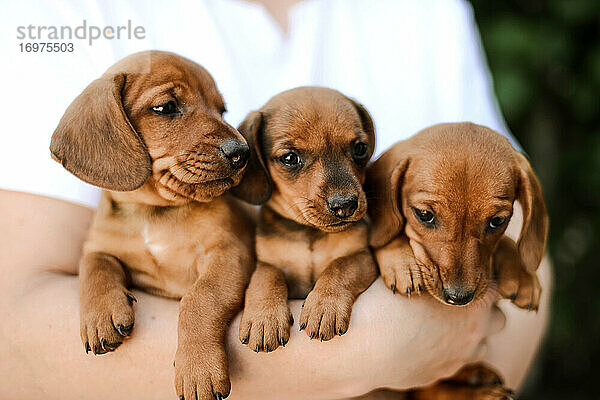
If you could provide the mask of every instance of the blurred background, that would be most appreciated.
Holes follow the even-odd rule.
[[[554,263],[555,283],[553,302],[553,315],[543,349],[521,399],[600,399],[600,339],[600,265],[597,252],[600,246],[600,0],[471,0],[494,81],[496,93],[508,126],[527,151],[542,183],[550,215],[549,249]]]

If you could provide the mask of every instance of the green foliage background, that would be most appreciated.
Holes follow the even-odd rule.
[[[549,249],[554,263],[555,285],[552,307],[552,320],[544,348],[521,399],[600,399],[600,342],[600,264],[597,252],[600,245],[600,0],[472,0],[501,108],[511,130],[529,154],[542,183],[551,218]]]

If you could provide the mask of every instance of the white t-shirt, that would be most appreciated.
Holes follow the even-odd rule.
[[[118,60],[134,52],[150,49],[174,51],[201,64],[213,75],[227,104],[226,120],[236,127],[248,112],[258,108],[279,91],[303,85],[319,85],[335,88],[363,103],[373,116],[377,133],[376,156],[393,144],[434,123],[470,120],[487,126],[509,136],[497,106],[471,7],[465,0],[305,0],[295,5],[290,13],[289,31],[286,36],[261,5],[241,0],[196,0],[135,2],[82,0],[54,1],[8,1],[0,16],[2,67],[2,155],[0,159],[0,188],[43,194],[95,207],[100,190],[78,180],[50,158],[48,147],[52,133],[70,102],[92,81]],[[87,29],[92,26],[100,28],[124,26],[143,27],[145,39],[127,38],[128,32],[121,30],[121,39],[98,38],[89,43],[89,31],[86,39],[49,40],[50,27],[81,27],[85,19]],[[21,52],[21,45],[34,42],[73,43],[73,52]]]

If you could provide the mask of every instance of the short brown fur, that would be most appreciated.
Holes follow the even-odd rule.
[[[304,86],[277,95],[258,111],[250,113],[238,129],[255,146],[244,180],[235,190],[238,196],[256,203],[267,202],[261,209],[256,238],[257,266],[246,293],[245,305],[240,328],[240,340],[255,351],[271,351],[287,343],[293,319],[287,304],[287,298],[306,298],[299,323],[310,337],[325,341],[347,332],[353,302],[377,277],[376,267],[367,243],[367,227],[363,220],[368,205],[362,188],[366,164],[374,149],[374,128],[371,118],[363,106],[331,89]],[[291,151],[297,155],[300,165],[292,168],[282,161]],[[346,208],[336,208],[338,199],[344,199]]]
[[[237,200],[222,194],[240,181],[244,170],[240,162],[235,165],[221,153],[222,144],[227,140],[247,149],[246,142],[238,132],[223,121],[224,102],[208,72],[196,63],[171,53],[152,51],[132,55],[114,65],[99,79],[91,83],[67,110],[52,138],[51,151],[54,158],[81,179],[104,189],[80,265],[81,335],[86,351],[101,354],[115,350],[131,332],[134,322],[133,297],[127,288],[134,286],[159,295],[181,299],[178,333],[178,347],[175,359],[175,385],[178,396],[184,396],[186,400],[207,399],[229,395],[230,385],[224,342],[227,325],[242,305],[244,291],[253,267],[253,223]],[[177,107],[176,114],[160,115],[156,112],[173,100]]]
[[[501,294],[521,308],[537,310],[542,289],[535,273],[543,256],[547,232],[548,219],[540,185],[525,157],[513,149],[505,138],[488,128],[470,123],[437,124],[424,130],[407,140],[397,143],[370,166],[367,175],[367,192],[370,196],[369,209],[372,224],[369,238],[385,283],[395,292],[405,295],[420,294],[425,290],[441,302],[456,305],[465,305],[482,297],[492,283],[497,286]],[[484,399],[507,399],[510,394],[500,383],[479,388],[456,385],[457,378],[422,391],[414,391],[409,398],[428,399],[461,398]],[[517,244],[503,234],[513,213],[514,201],[519,201],[523,210],[523,226]],[[471,366],[464,370],[461,377],[476,373],[492,375],[487,367]],[[493,225],[494,218],[503,219],[502,224]]]

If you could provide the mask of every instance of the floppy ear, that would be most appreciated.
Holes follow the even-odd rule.
[[[375,128],[373,120],[371,116],[366,109],[362,104],[353,99],[348,99],[352,102],[358,113],[360,118],[363,130],[368,134],[369,138],[370,147],[370,151],[369,155],[367,159],[370,159],[375,149],[376,140],[375,137]]]
[[[125,75],[119,74],[100,78],[94,81],[72,102],[61,119],[51,139],[50,150],[53,158],[60,163],[69,171],[82,180],[105,189],[119,191],[131,191],[143,185],[151,173],[151,160],[145,145],[130,123],[122,105],[121,95],[125,82]]]
[[[526,158],[520,153],[516,153],[517,164],[519,168],[518,173],[519,187],[518,185],[517,197],[523,211],[523,223],[520,236],[517,242],[518,250],[524,265],[529,272],[534,272],[538,267],[543,257],[548,229],[548,217],[541,187],[539,182]]]
[[[371,221],[369,236],[369,244],[373,247],[380,247],[386,244],[399,234],[404,225],[404,218],[400,209],[400,192],[405,172],[408,166],[408,156],[405,147],[401,141],[387,151],[368,168],[365,186],[368,200],[368,211]]]
[[[263,114],[259,111],[252,111],[245,119],[238,128],[238,130],[246,140],[251,150],[247,166],[241,183],[230,190],[233,195],[249,203],[257,205],[263,204],[271,197],[272,189],[271,181],[263,155],[262,144],[263,139],[264,121]]]

